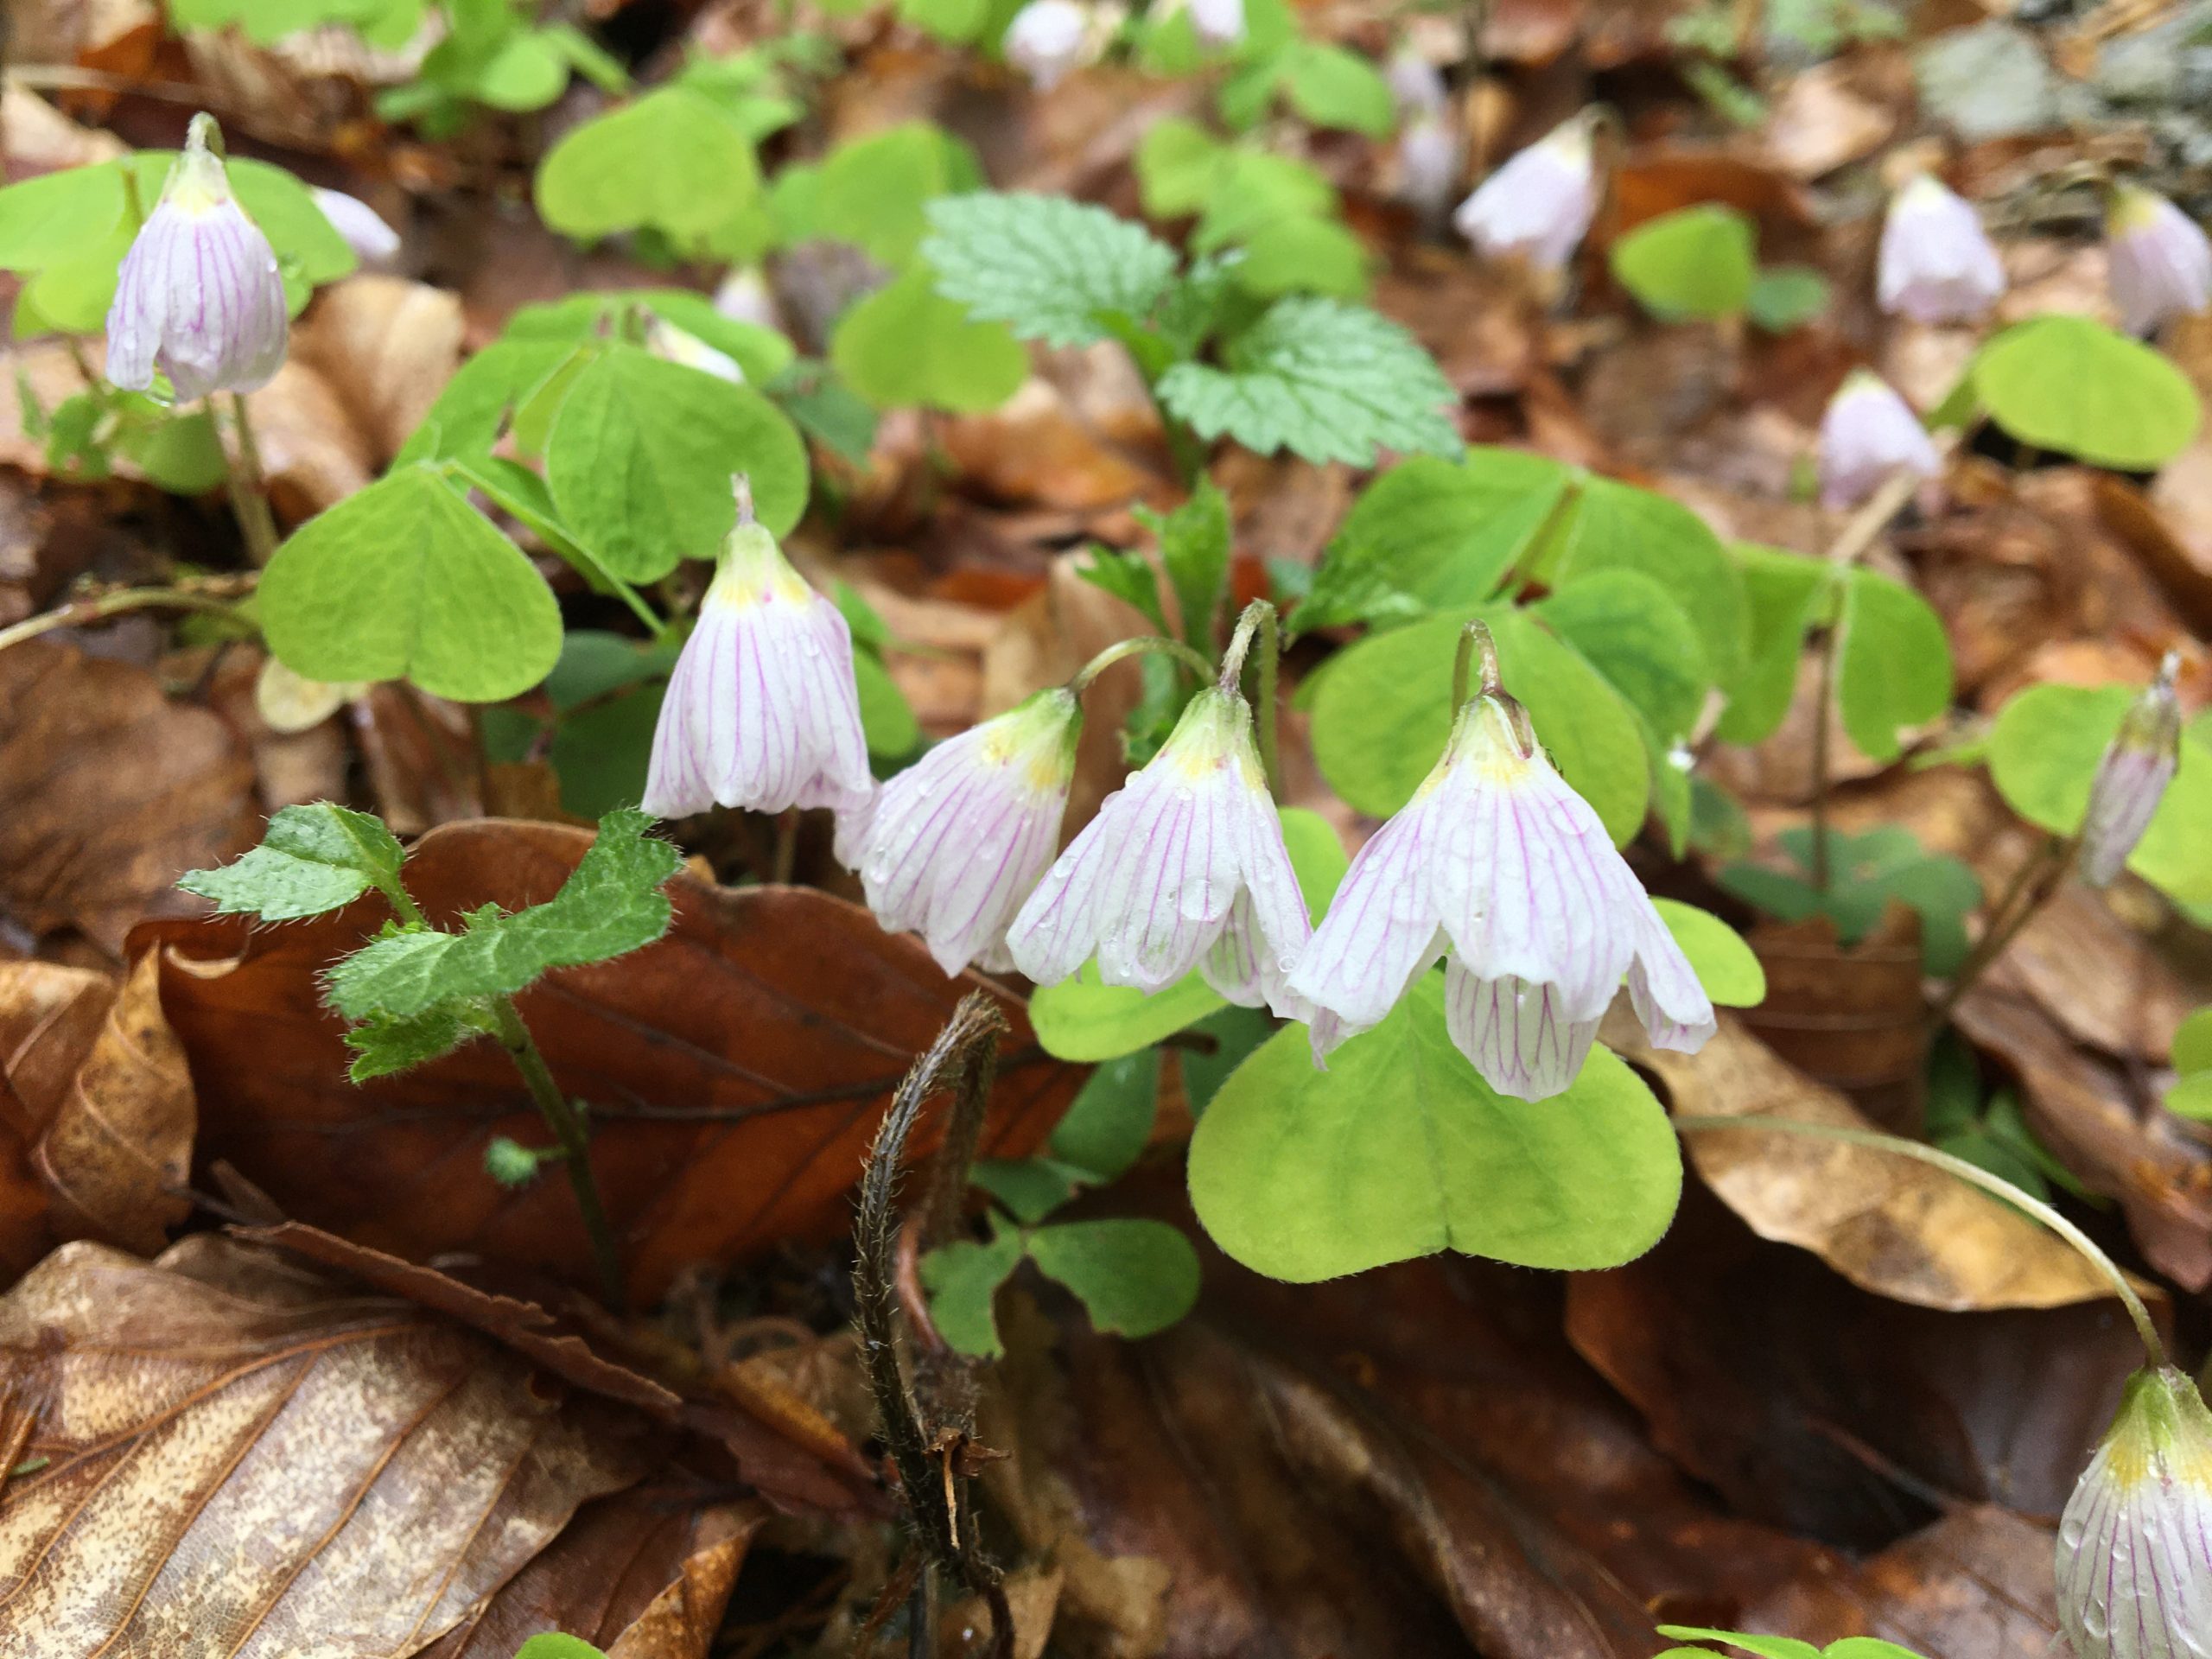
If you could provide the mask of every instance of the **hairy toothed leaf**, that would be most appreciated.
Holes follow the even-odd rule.
[[[345,1041],[357,1053],[347,1075],[357,1084],[401,1071],[442,1056],[480,1032],[455,1008],[440,1007],[404,1020],[378,1014],[346,1032]]]
[[[1173,283],[1176,253],[1141,226],[1101,208],[1058,197],[1015,193],[956,195],[931,202],[926,211],[933,233],[922,245],[922,256],[937,273],[938,292],[964,305],[974,318],[1007,323],[1017,335],[1057,346],[1084,345],[1113,336],[1115,323],[1141,324]]]
[[[1458,396],[1434,362],[1406,330],[1368,308],[1324,298],[1300,296],[1279,302],[1227,349],[1227,366],[1181,363],[1164,375],[1158,388],[1162,404],[1205,439],[1227,435],[1262,455],[1286,449],[1317,464],[1333,460],[1369,466],[1379,448],[1456,457],[1464,448],[1448,414]]]
[[[372,887],[386,887],[397,881],[404,853],[398,842],[378,818],[327,802],[283,808],[270,822],[262,843],[227,866],[188,872],[177,883],[184,890],[214,901],[219,913],[251,913],[269,921],[300,919],[343,907]]]
[[[672,845],[646,834],[654,821],[641,811],[624,808],[602,818],[598,838],[552,900],[508,914],[487,907],[466,918],[467,931],[458,935],[412,929],[390,934],[333,967],[327,977],[329,1001],[348,1019],[414,1019],[443,1002],[518,992],[548,970],[607,960],[652,943],[665,932],[672,912],[661,887],[681,866],[681,855]]]

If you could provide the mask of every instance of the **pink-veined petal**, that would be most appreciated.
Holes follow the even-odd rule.
[[[1718,1030],[1713,1008],[1689,961],[1647,899],[1636,929],[1636,956],[1626,979],[1633,1008],[1655,1047],[1688,1053],[1695,1053]]]
[[[1290,989],[1333,1016],[1328,1046],[1379,1023],[1418,976],[1435,962],[1443,950],[1432,875],[1444,830],[1433,794],[1415,798],[1361,848],[1290,976]]]
[[[1455,956],[1446,964],[1446,1007],[1447,1031],[1454,1043],[1492,1088],[1503,1094],[1533,1103],[1567,1090],[1579,1075],[1597,1033],[1599,1017],[1575,1018],[1556,986],[1531,983],[1512,976],[1487,979],[1477,978]]]

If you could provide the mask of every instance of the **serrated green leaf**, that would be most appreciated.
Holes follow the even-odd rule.
[[[809,490],[805,445],[784,415],[756,391],[656,357],[635,346],[612,342],[586,364],[569,388],[546,440],[546,480],[565,526],[608,570],[630,581],[652,581],[664,575],[683,558],[713,558],[734,524],[732,474],[747,475],[760,522],[775,536],[786,535],[802,516]]]
[[[1537,1268],[1594,1268],[1630,1261],[1655,1243],[1674,1213],[1682,1177],[1678,1146],[1663,1107],[1609,1050],[1594,1050],[1577,1082],[1561,1096],[1533,1105],[1497,1095],[1452,1045],[1446,1028],[1441,976],[1428,974],[1417,982],[1382,1024],[1334,1051],[1326,1071],[1314,1068],[1303,1028],[1281,1031],[1243,1064],[1217,1094],[1193,1135],[1189,1154],[1189,1188],[1198,1217],[1224,1251],[1267,1275],[1305,1283],[1449,1249]]]
[[[2054,834],[2072,836],[2082,827],[2095,771],[2138,688],[2119,685],[2088,688],[2044,683],[2029,688],[2005,702],[1988,735],[1987,759],[1993,781],[2014,812]],[[2203,830],[2212,820],[2212,748],[2193,731],[2183,734],[2177,772],[2126,868],[2183,905],[2212,904],[2212,838]]]
[[[1372,137],[1385,137],[1395,128],[1395,101],[1386,79],[1370,60],[1343,47],[1302,40],[1287,53],[1281,86],[1287,101],[1300,116],[1319,126],[1357,132]]]
[[[1902,753],[1901,733],[1939,717],[1949,705],[1953,687],[1952,658],[1942,621],[1921,596],[1888,577],[1864,569],[1853,569],[1844,588],[1835,660],[1835,692],[1840,719],[1853,744],[1872,760],[1890,760]]]
[[[348,1019],[415,1020],[441,1003],[514,994],[550,970],[605,961],[654,942],[667,930],[672,908],[661,887],[681,868],[682,854],[673,846],[648,834],[654,821],[640,810],[620,810],[601,819],[599,836],[556,895],[546,903],[506,915],[487,910],[472,914],[459,934],[412,930],[390,934],[333,967],[327,976],[328,1001]]]
[[[975,321],[964,306],[937,291],[935,273],[925,264],[920,264],[854,306],[840,319],[830,341],[830,361],[843,381],[858,395],[880,409],[917,405],[958,413],[977,413],[997,408],[1019,390],[1029,372],[1028,355],[1004,323]]]
[[[683,248],[702,249],[760,191],[760,171],[753,144],[714,99],[687,86],[671,84],[570,130],[546,156],[537,172],[533,192],[539,213],[550,226],[576,238],[594,238],[645,226],[658,230]]]
[[[1287,449],[1316,464],[1335,460],[1370,466],[1379,448],[1456,457],[1464,448],[1447,412],[1458,404],[1457,394],[1428,355],[1405,329],[1369,309],[1328,299],[1300,296],[1281,301],[1228,347],[1228,368],[1180,363],[1162,377],[1158,390],[1162,404],[1205,439],[1228,435],[1262,455]]]
[[[518,549],[425,464],[399,468],[307,522],[278,549],[257,590],[259,614],[270,649],[289,668],[308,678],[336,683],[408,679],[431,694],[466,702],[498,702],[524,691],[542,679],[557,658],[561,637],[559,608],[544,581]]]
[[[112,165],[92,165],[51,173],[0,188],[0,269],[21,272],[35,271],[106,238],[124,218],[124,202],[120,172]]]
[[[1039,1228],[1027,1236],[1027,1254],[1046,1276],[1063,1285],[1083,1303],[1096,1329],[1135,1339],[1148,1336],[1175,1324],[1195,1306],[1201,1274],[1196,1251],[1181,1230],[1164,1222],[1146,1218],[1116,1218],[1065,1223]]]
[[[1346,803],[1375,817],[1389,817],[1404,804],[1443,752],[1453,714],[1449,703],[1452,667],[1465,613],[1442,616],[1363,640],[1338,655],[1312,702],[1311,742],[1322,774]],[[1536,733],[1567,783],[1590,802],[1618,845],[1632,837],[1643,822],[1650,788],[1644,741],[1630,709],[1587,662],[1519,610],[1495,606],[1481,613],[1497,639],[1505,689],[1528,707]]]
[[[1662,319],[1726,317],[1743,314],[1751,292],[1756,272],[1754,230],[1749,218],[1732,207],[1707,202],[1669,213],[1642,224],[1614,243],[1608,258],[1613,274],[1647,309]]]
[[[347,1075],[356,1084],[397,1073],[444,1055],[480,1033],[453,1008],[434,1007],[410,1019],[375,1016],[346,1030],[344,1041],[356,1053]]]
[[[1709,912],[1675,900],[1654,897],[1653,905],[1693,967],[1708,998],[1719,1007],[1754,1007],[1764,1001],[1766,994],[1765,975],[1758,957],[1733,928]]]
[[[1003,1352],[993,1307],[996,1291],[1023,1259],[1022,1235],[1012,1227],[999,1231],[994,1217],[995,1236],[988,1242],[961,1240],[929,1251],[922,1257],[919,1268],[924,1286],[930,1294],[931,1317],[940,1333],[957,1351],[976,1357],[995,1357]]]
[[[1068,980],[1038,988],[1032,996],[1028,1013],[1041,1046],[1058,1058],[1079,1062],[1110,1061],[1149,1047],[1164,1038],[1218,1013],[1228,1005],[1196,972],[1151,995],[1131,988],[1102,984],[1093,961]],[[1319,921],[1347,870],[1349,861],[1333,828],[1319,814],[1302,808],[1283,808],[1280,814],[1286,845],[1311,918]]]
[[[2130,470],[2153,470],[2187,448],[2202,423],[2202,401],[2188,378],[2158,352],[2085,316],[2055,315],[2035,317],[2006,329],[1982,346],[1972,366],[1975,396],[1999,425],[2020,442],[2077,456],[2094,464]]]
[[[937,290],[982,321],[1004,322],[1019,336],[1059,346],[1088,344],[1111,336],[1116,326],[1141,325],[1168,290],[1176,266],[1175,251],[1141,227],[1104,209],[1062,198],[1018,193],[952,196],[930,203],[926,212],[933,232],[921,247],[922,257],[937,274]]]
[[[303,918],[340,908],[373,887],[389,890],[397,884],[404,852],[398,842],[379,818],[327,802],[284,807],[270,820],[260,844],[226,867],[190,871],[178,880],[180,888],[214,901],[218,913],[247,913],[271,922]]]
[[[1161,634],[1170,633],[1162,604],[1158,575],[1150,562],[1141,553],[1096,547],[1074,568],[1078,577],[1139,610]]]

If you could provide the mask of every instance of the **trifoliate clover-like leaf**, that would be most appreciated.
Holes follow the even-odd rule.
[[[416,928],[394,931],[331,969],[326,982],[330,1004],[350,1020],[412,1020],[446,1003],[515,994],[550,970],[605,961],[654,942],[668,929],[672,910],[660,887],[680,868],[681,855],[672,845],[645,834],[653,821],[641,811],[624,808],[601,818],[599,837],[552,900],[510,915],[488,906],[465,917],[466,931],[456,934]]]
[[[1457,396],[1433,359],[1405,330],[1367,308],[1303,296],[1279,302],[1229,347],[1225,368],[1186,362],[1167,372],[1158,385],[1161,404],[1206,439],[1226,435],[1263,455],[1287,449],[1315,464],[1335,461],[1370,466],[1377,448],[1457,457],[1464,446],[1447,413]]]
[[[1084,345],[1116,336],[1116,323],[1143,323],[1173,284],[1177,261],[1174,251],[1137,225],[1098,207],[1057,197],[1015,193],[963,194],[931,201],[926,210],[933,233],[921,246],[923,257],[937,273],[938,292],[964,305],[974,318],[1007,323],[1017,335],[1057,346]]]
[[[214,901],[219,913],[251,913],[268,921],[301,919],[341,908],[372,887],[389,887],[397,882],[404,853],[398,842],[378,818],[326,802],[283,808],[270,821],[261,844],[226,867],[188,872],[177,884],[184,890]]]

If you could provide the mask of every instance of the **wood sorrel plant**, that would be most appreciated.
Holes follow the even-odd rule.
[[[402,881],[403,848],[378,818],[327,803],[284,808],[271,819],[261,845],[228,866],[188,873],[178,885],[215,903],[218,910],[278,923],[329,913],[375,890],[389,902],[393,918],[359,949],[331,965],[326,976],[326,1000],[351,1026],[345,1040],[357,1053],[350,1072],[357,1084],[423,1064],[480,1037],[491,1036],[510,1057],[557,1144],[540,1154],[497,1142],[486,1160],[502,1181],[527,1179],[538,1161],[560,1161],[574,1191],[606,1295],[619,1310],[625,1289],[618,1249],[597,1192],[589,1159],[586,1108],[563,1094],[512,999],[550,970],[608,960],[655,942],[668,930],[672,907],[661,888],[682,862],[676,848],[645,833],[652,821],[639,810],[615,811],[601,820],[599,836],[552,899],[512,913],[487,906],[442,928],[425,916]]]

